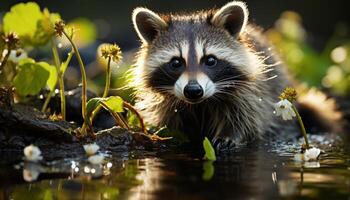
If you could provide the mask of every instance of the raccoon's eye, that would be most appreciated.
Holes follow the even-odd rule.
[[[204,64],[207,66],[211,67],[216,65],[217,63],[217,58],[213,56],[209,55],[210,56],[206,56],[204,59]]]
[[[176,58],[172,58],[171,62],[170,60],[170,65],[171,67],[176,69],[182,67],[183,65],[184,64],[182,59],[180,58],[174,57]]]

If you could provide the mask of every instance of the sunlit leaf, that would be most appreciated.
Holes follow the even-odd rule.
[[[13,6],[10,11],[6,13],[3,19],[3,29],[5,33],[16,32],[19,36],[23,45],[38,46],[46,44],[54,33],[54,28],[53,23],[60,18],[58,14],[50,13],[46,8],[42,13],[39,6],[34,2],[29,2],[27,3],[20,3]]]
[[[117,96],[112,96],[110,97],[109,97],[102,101],[109,107],[109,108],[115,112],[116,112],[120,113],[124,111],[123,108],[123,99],[121,97]]]
[[[24,59],[19,63],[18,68],[18,72],[14,79],[13,83],[16,88],[17,93],[22,96],[31,95],[35,95],[39,93],[41,89],[45,87],[50,76],[50,72],[47,69],[47,63],[35,63],[35,61],[31,59]]]
[[[12,7],[10,12],[6,13],[3,19],[3,28],[5,33],[10,33],[8,32],[14,31],[19,35],[32,37],[36,31],[38,21],[42,19],[42,14],[40,10],[40,8],[37,4],[33,2],[28,2],[30,3],[21,3],[17,4]]]
[[[47,85],[51,91],[55,89],[57,81],[57,71],[56,67],[48,64],[49,63],[43,62],[38,62],[40,63],[36,63],[38,64],[49,72],[49,77],[47,81]]]
[[[123,100],[121,97],[117,96],[110,96],[112,97],[104,98],[93,98],[89,100],[86,107],[88,117],[89,116],[90,116],[93,111],[99,106],[100,106],[102,102],[104,105],[108,107],[108,109],[114,112],[119,113],[124,111],[123,108]]]
[[[208,160],[215,161],[216,159],[215,151],[207,137],[206,136],[203,142],[203,147],[205,151],[204,159]]]

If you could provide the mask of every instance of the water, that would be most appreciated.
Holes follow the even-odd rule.
[[[350,195],[350,151],[346,149],[339,138],[332,136],[312,136],[310,139],[312,143],[324,150],[319,161],[305,163],[296,161],[292,158],[299,150],[300,141],[281,142],[262,142],[242,148],[232,153],[218,156],[218,161],[214,162],[204,161],[197,155],[190,152],[144,152],[114,153],[106,152],[107,162],[101,166],[93,166],[87,163],[84,157],[73,160],[60,160],[40,165],[36,164],[20,163],[14,166],[2,166],[0,173],[1,177],[0,184],[1,199],[168,199],[297,199],[348,199]]]

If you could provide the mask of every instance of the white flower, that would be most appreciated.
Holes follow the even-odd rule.
[[[11,62],[17,63],[21,60],[28,57],[27,53],[21,49],[17,49],[19,50],[11,50],[8,60],[13,61]],[[6,49],[5,49],[2,54],[3,54],[3,57],[7,54],[8,50]],[[16,53],[18,52],[22,52],[20,54]]]
[[[33,170],[23,169],[23,179],[28,182],[31,182],[37,180],[37,179],[40,174],[40,172],[38,171]]]
[[[275,104],[275,112],[276,116],[281,116],[283,120],[290,120],[294,117],[296,116],[296,115],[292,107],[293,106],[291,102],[286,99],[284,99]]]
[[[33,145],[30,145],[24,148],[24,150],[25,160],[33,162],[38,162],[36,161],[42,160],[43,157],[41,156],[41,152],[39,148],[38,147]]]
[[[313,161],[317,160],[320,154],[321,150],[317,148],[313,147],[314,148],[307,149],[304,154],[304,160],[307,161]]]
[[[88,156],[94,155],[99,149],[100,147],[95,143],[91,143],[93,144],[89,144],[83,145],[83,147],[85,151]]]
[[[92,164],[96,165],[101,164],[104,160],[104,156],[102,155],[92,155],[94,156],[90,156],[88,159],[88,161]]]

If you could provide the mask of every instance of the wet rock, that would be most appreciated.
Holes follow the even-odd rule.
[[[119,127],[115,127],[97,132],[95,141],[90,138],[78,138],[74,136],[73,131],[79,126],[75,123],[71,123],[64,121],[52,121],[43,113],[32,107],[24,105],[14,104],[9,100],[10,96],[6,91],[0,89],[0,154],[7,160],[2,160],[0,164],[7,163],[14,163],[20,161],[23,156],[23,150],[26,145],[34,144],[40,148],[46,161],[68,158],[73,158],[78,156],[85,155],[83,144],[94,142],[100,145],[101,150],[116,151],[127,151],[138,148],[142,145],[152,146],[153,142],[139,133],[135,132],[130,132]]]
[[[73,121],[80,125],[82,125],[83,121],[81,109],[81,96],[82,90],[81,86],[76,88],[65,92],[66,102],[66,117],[67,121]],[[99,112],[96,116],[93,124],[96,129],[100,130],[105,129],[111,127],[115,125],[115,122],[112,116],[106,111],[102,109]],[[61,112],[60,103],[60,94],[57,92],[53,98],[51,100],[49,104],[49,108],[51,109],[51,113],[59,113]],[[97,96],[96,94],[89,90],[87,92],[87,98],[88,100]]]

